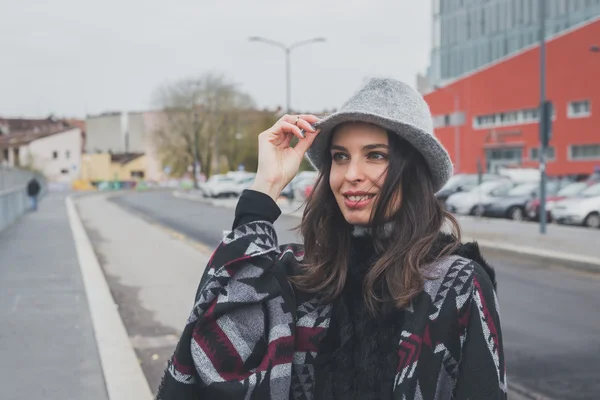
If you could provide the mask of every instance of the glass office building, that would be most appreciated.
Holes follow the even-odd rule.
[[[546,32],[549,37],[581,23],[600,16],[600,0],[433,0],[433,41],[429,74],[430,85],[441,84],[470,72],[531,45],[539,42],[539,1],[546,1]]]

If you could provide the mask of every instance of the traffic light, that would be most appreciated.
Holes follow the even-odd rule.
[[[543,147],[547,147],[552,136],[552,123],[553,109],[552,102],[548,101],[545,101],[540,108],[541,109],[540,122],[540,141]]]

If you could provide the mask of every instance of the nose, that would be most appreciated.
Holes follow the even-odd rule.
[[[361,182],[365,180],[365,177],[363,169],[359,161],[351,160],[348,165],[345,176],[345,179],[350,182]]]

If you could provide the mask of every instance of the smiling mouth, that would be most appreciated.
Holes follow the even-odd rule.
[[[376,196],[374,195],[376,194],[366,194],[364,195],[356,195],[348,196],[344,195],[345,198],[351,201],[355,201],[358,202],[364,200],[370,199]]]

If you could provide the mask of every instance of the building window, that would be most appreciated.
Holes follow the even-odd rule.
[[[539,115],[539,111],[538,107],[533,109],[527,109],[522,111],[522,118],[523,122],[533,122],[538,121]]]
[[[53,151],[52,156],[53,159],[58,159],[58,151]]]
[[[71,154],[69,150],[68,149],[65,153],[65,155],[66,159],[70,159],[70,156]]]
[[[492,114],[488,115],[484,115],[475,117],[474,123],[474,127],[477,128],[484,128],[491,127],[495,126],[495,122],[496,118],[495,114]]]
[[[600,144],[588,144],[586,145],[571,145],[569,148],[569,156],[570,160],[576,161],[593,160],[600,160]]]
[[[554,161],[555,159],[555,151],[554,147],[550,146],[546,148],[546,160],[549,161]],[[530,160],[534,161],[538,161],[539,159],[539,148],[535,147],[537,148],[530,148],[529,157]]]
[[[131,171],[130,176],[131,174],[131,178],[137,178],[142,179],[146,176],[145,175],[144,171]]]
[[[517,124],[519,121],[519,113],[520,112],[517,111],[513,112],[499,113],[500,119],[500,123],[503,125],[508,125]]]
[[[569,118],[587,117],[591,115],[591,105],[589,100],[584,100],[580,101],[574,101],[569,103],[568,106],[567,114]]]
[[[502,112],[494,114],[476,116],[473,121],[473,127],[476,129],[482,129],[486,128],[507,126],[524,124],[537,122],[539,119],[539,108],[532,108],[530,109],[526,109]],[[552,119],[556,118],[556,109],[552,106]]]

